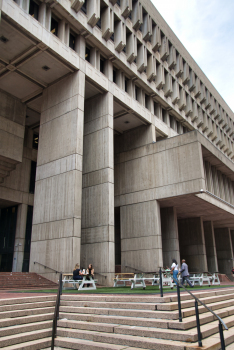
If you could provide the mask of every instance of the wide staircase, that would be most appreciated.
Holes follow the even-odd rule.
[[[219,330],[219,322],[205,307],[199,306],[202,341],[202,347],[198,347],[198,339],[195,314],[194,299],[188,294],[182,293],[181,300],[183,322],[179,322],[179,316],[177,298],[176,294],[167,294],[162,298],[158,296],[151,296],[101,295],[61,295],[60,318],[58,322],[57,337],[55,341],[56,349],[108,349],[112,350],[155,349],[187,350],[194,349],[208,349],[217,350],[221,348]],[[229,329],[224,331],[226,346],[231,344],[229,348],[233,347],[234,337],[234,289],[221,289],[193,293],[223,319]]]
[[[42,276],[35,273],[10,272],[1,272],[0,275],[0,290],[20,290],[41,289],[53,289],[58,288],[58,284],[54,282],[49,280]]]
[[[16,298],[12,297],[7,299],[0,299],[0,348],[3,349],[21,350],[44,349],[51,346],[52,325],[54,314],[56,299],[56,295],[46,295],[44,296],[35,296]]]
[[[57,336],[55,340],[55,350],[64,349],[101,350],[135,350],[139,349],[172,350],[181,350],[204,349],[217,350],[221,349],[218,322],[212,313],[208,312],[204,306],[199,306],[202,341],[202,347],[198,347],[198,339],[194,304],[194,300],[188,293],[181,293],[182,319],[180,323],[176,293],[165,294],[162,298],[158,295],[105,295],[76,293],[78,294],[65,294],[61,296],[60,310],[57,331]],[[4,300],[0,298],[0,349],[17,350],[51,349],[52,320],[55,308],[56,295],[45,295],[10,299]],[[193,292],[196,296],[219,316],[220,316],[228,327],[228,331],[224,330],[224,334],[227,350],[234,350],[234,288],[228,288]]]

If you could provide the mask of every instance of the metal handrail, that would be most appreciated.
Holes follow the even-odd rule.
[[[59,318],[59,311],[60,301],[60,297],[62,294],[62,273],[60,272],[59,280],[59,284],[57,294],[56,303],[55,308],[53,321],[52,336],[51,346],[51,350],[54,350],[54,342],[56,337],[57,329],[57,322]]]
[[[57,273],[61,273],[61,272],[56,270],[41,263],[34,261],[34,264],[38,264],[44,267],[45,268],[47,268],[54,271],[57,275]]]
[[[182,285],[180,284],[178,280],[171,276],[171,277],[175,283],[176,281],[177,287],[178,304],[179,316],[179,322],[182,322],[181,302],[180,299],[180,288],[182,288],[192,296],[195,300],[195,309],[197,326],[198,336],[198,344],[201,348],[202,344],[202,338],[200,328],[199,312],[198,307],[198,302],[202,305],[218,319],[219,323],[219,329],[221,345],[221,350],[225,350],[225,343],[223,334],[223,330],[222,326],[227,330],[229,329],[228,328],[222,319],[212,310],[204,303],[198,298],[194,295]],[[162,280],[161,282],[162,277],[160,272],[160,285],[162,285]],[[163,296],[162,289],[163,289],[161,286],[161,296]],[[161,269],[160,267],[160,271],[161,273]]]

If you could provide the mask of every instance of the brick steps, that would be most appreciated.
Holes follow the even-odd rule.
[[[37,289],[53,289],[58,287],[57,283],[51,281],[42,276],[39,275],[35,273],[27,273],[13,272],[9,273],[5,272],[1,272],[0,275],[0,290],[16,290]]]

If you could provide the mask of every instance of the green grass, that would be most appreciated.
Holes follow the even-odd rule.
[[[157,286],[147,286],[145,290],[141,289],[143,288],[138,288],[131,290],[130,286],[128,287],[116,287],[118,288],[111,287],[107,287],[99,288],[96,290],[90,290],[80,291],[72,289],[67,289],[63,290],[63,293],[76,294],[147,294],[145,295],[151,294],[160,295],[159,287]],[[201,286],[196,286],[193,288],[188,287],[187,289],[191,291],[206,290],[231,287],[233,286],[228,285],[224,285],[220,286],[217,285],[215,286],[208,287],[208,286],[199,287]],[[12,293],[16,292],[19,293],[57,293],[57,289],[46,289],[44,290],[32,290],[16,291],[12,291]],[[166,293],[176,292],[176,288],[175,287],[172,289],[168,288],[164,288],[163,291],[164,295]],[[185,291],[181,287],[181,292]]]

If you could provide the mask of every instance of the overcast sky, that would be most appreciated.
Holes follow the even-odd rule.
[[[234,0],[151,0],[159,12],[197,63],[214,86],[232,110],[234,111]]]

